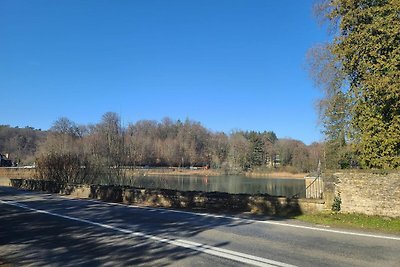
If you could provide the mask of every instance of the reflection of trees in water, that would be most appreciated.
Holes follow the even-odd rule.
[[[126,178],[125,182],[120,184],[146,188],[157,188],[172,189],[186,191],[202,191],[211,192],[215,191],[219,192],[236,193],[243,193],[252,194],[265,193],[277,196],[291,196],[297,193],[304,191],[305,187],[305,181],[302,179],[275,179],[271,178],[267,179],[255,178],[251,178],[243,176],[229,176],[207,177],[158,176],[141,176],[139,177],[130,177]]]

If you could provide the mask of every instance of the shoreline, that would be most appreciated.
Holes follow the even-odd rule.
[[[192,169],[170,168],[152,168],[144,169],[140,168],[128,169],[128,168],[123,170],[123,173],[127,176],[204,176],[210,176],[242,175],[247,177],[256,178],[269,178],[292,179],[304,179],[307,173],[293,173],[282,171],[278,171],[264,172],[260,171],[237,173],[226,173],[222,170],[214,169]],[[24,168],[17,168],[0,168],[0,177],[17,178],[32,178],[36,176],[36,171],[34,168],[30,169]]]
[[[307,173],[301,173],[279,172],[247,172],[235,174],[227,174],[221,170],[210,169],[206,170],[202,169],[198,170],[185,169],[173,168],[153,169],[137,169],[125,170],[125,175],[134,176],[211,176],[242,175],[247,177],[256,178],[269,178],[292,179],[304,179]]]
[[[274,171],[276,172],[252,172],[246,173],[243,175],[248,176],[254,178],[272,178],[291,179],[303,179],[309,174],[305,173],[293,173],[282,171],[283,172],[278,172]]]

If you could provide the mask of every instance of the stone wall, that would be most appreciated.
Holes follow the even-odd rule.
[[[32,178],[36,177],[36,169],[34,168],[29,168],[11,167],[0,167],[0,177],[5,178]]]
[[[368,215],[375,215],[391,217],[400,217],[400,173],[393,173],[361,172],[362,171],[354,172],[347,171],[345,172],[335,173],[325,177],[325,187],[324,194],[327,205],[331,207],[334,197],[340,194],[341,202],[341,212],[360,213]]]
[[[345,212],[392,217],[400,217],[400,172],[386,174],[362,171],[345,171],[340,173],[324,174],[323,178],[324,182],[323,200],[291,199],[261,195],[232,194],[222,193],[188,192],[172,190],[154,189],[146,189],[126,187],[71,185],[59,186],[50,182],[22,180],[26,182],[16,182],[20,179],[13,179],[13,186],[34,190],[67,194],[82,198],[92,198],[109,201],[149,205],[154,206],[203,210],[249,211],[255,213],[284,215],[291,213],[313,213],[331,208],[334,197],[340,194],[341,200],[341,211]],[[10,179],[0,178],[0,185],[7,187],[10,183]]]
[[[324,202],[321,200],[312,200],[292,199],[281,197],[275,197],[264,194],[253,195],[245,194],[233,194],[217,192],[183,191],[163,189],[149,189],[121,186],[89,185],[61,185],[51,181],[15,179],[11,179],[12,186],[24,189],[64,194],[82,198],[91,198],[111,202],[117,202],[129,204],[141,204],[149,206],[207,211],[242,212],[249,212],[257,214],[274,215],[284,216],[318,212],[324,208]]]
[[[11,186],[10,180],[11,179],[7,178],[0,177],[0,186]]]

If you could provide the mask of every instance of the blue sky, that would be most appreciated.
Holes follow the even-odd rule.
[[[64,116],[80,124],[97,123],[105,112],[112,111],[119,113],[124,123],[145,119],[160,120],[164,117],[183,120],[187,118],[199,121],[209,130],[229,132],[236,130],[274,131],[280,138],[289,137],[308,143],[322,140],[314,106],[320,94],[313,84],[304,68],[306,51],[315,44],[329,40],[326,31],[319,27],[312,15],[312,1],[222,0],[176,0],[108,1],[95,0],[35,1],[1,0],[0,5],[0,99],[1,105],[0,124],[23,127],[28,125],[37,128],[48,129],[56,119]]]

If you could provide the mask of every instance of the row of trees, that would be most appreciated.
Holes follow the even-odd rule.
[[[346,167],[353,165],[358,165],[363,168],[375,168],[394,169],[400,167],[400,15],[400,1],[396,0],[321,0],[316,6],[317,16],[328,24],[333,36],[332,42],[316,46],[310,50],[309,56],[310,62],[310,71],[317,85],[323,89],[324,97],[320,103],[320,113],[327,140],[327,162],[331,168]]]
[[[228,171],[240,172],[262,167],[276,168],[281,167],[291,168],[292,171],[306,172],[316,168],[318,159],[322,158],[322,146],[318,144],[307,146],[300,141],[288,139],[278,139],[274,132],[252,132],[236,131],[229,135],[221,132],[217,133],[211,132],[199,123],[188,119],[183,122],[165,118],[161,122],[146,120],[139,121],[122,128],[119,116],[114,111],[104,114],[99,124],[80,126],[66,118],[61,118],[54,123],[45,141],[40,146],[40,154],[52,153],[73,154],[89,157],[103,165],[110,166],[173,166],[178,167],[199,166],[215,168],[222,168]]]
[[[0,153],[7,153],[11,155],[14,162],[24,162],[26,163],[35,161],[35,157],[39,143],[44,141],[47,133],[39,129],[35,129],[31,127],[20,128],[18,127],[11,127],[7,125],[0,125]]]

